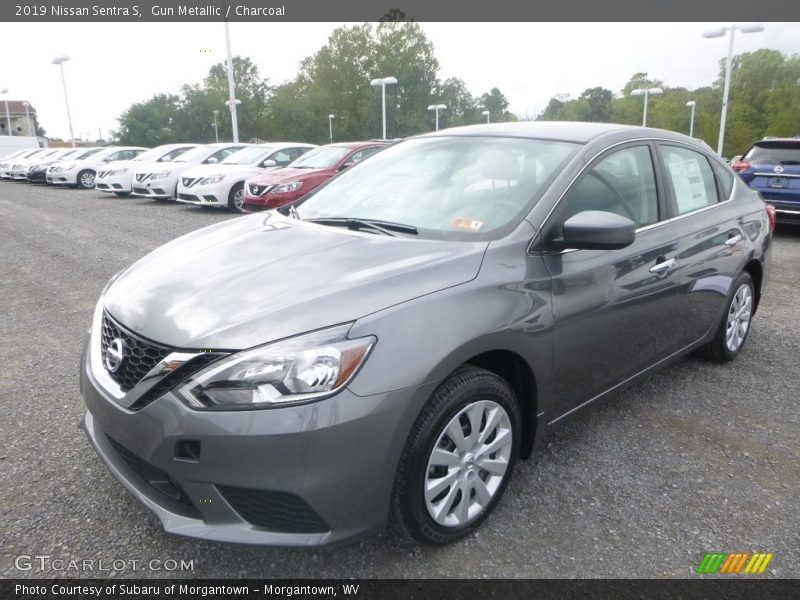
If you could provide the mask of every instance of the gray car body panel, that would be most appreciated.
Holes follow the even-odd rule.
[[[378,339],[370,355],[346,389],[319,402],[277,409],[210,413],[191,410],[170,392],[138,412],[121,406],[99,386],[87,357],[82,364],[82,389],[91,414],[86,429],[94,447],[124,484],[159,515],[167,530],[208,539],[271,544],[321,544],[347,538],[381,525],[387,517],[397,461],[414,422],[435,387],[461,365],[491,353],[520,361],[529,370],[531,385],[523,399],[529,439],[541,442],[552,427],[712,338],[736,276],[753,263],[766,283],[771,240],[764,206],[756,194],[735,177],[732,196],[707,209],[640,229],[632,246],[616,251],[550,251],[541,246],[542,234],[563,196],[603,151],[634,141],[650,145],[657,155],[659,142],[691,147],[722,163],[703,143],[671,132],[613,125],[537,123],[459,128],[430,135],[493,135],[560,139],[584,144],[509,234],[490,242],[445,242],[381,236],[305,223],[275,214],[245,217],[204,229],[164,245],[122,273],[109,287],[102,302],[113,317],[137,334],[176,348],[236,350],[350,321],[349,337],[374,336]],[[215,483],[291,491],[303,497],[332,527],[323,535],[278,534],[249,526],[216,491]],[[194,499],[209,497],[214,501],[198,506],[203,519],[176,518],[168,503],[135,481],[100,433],[106,432],[139,456],[171,474]],[[188,466],[174,459],[175,442],[186,437],[203,441],[203,460]],[[660,276],[649,269],[661,259],[676,258],[675,267]],[[742,240],[731,246],[725,243],[737,235]]]

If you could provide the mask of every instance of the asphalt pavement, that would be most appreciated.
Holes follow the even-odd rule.
[[[737,361],[721,366],[688,356],[600,407],[588,411],[557,432],[532,458],[519,464],[501,504],[476,535],[446,548],[418,548],[386,529],[339,547],[308,549],[269,548],[202,541],[164,533],[157,519],[109,474],[77,426],[85,410],[78,388],[78,365],[83,341],[99,294],[109,277],[151,250],[184,233],[235,216],[221,211],[135,198],[120,198],[100,193],[0,181],[0,577],[243,577],[266,578],[331,577],[463,577],[691,577],[706,551],[774,553],[764,577],[800,577],[800,249],[800,227],[780,227],[775,236],[772,274],[747,343]],[[177,565],[183,560],[187,570],[170,571]]]

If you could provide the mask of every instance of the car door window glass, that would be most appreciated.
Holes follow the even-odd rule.
[[[661,146],[662,154],[666,168],[666,176],[672,196],[673,208],[676,214],[683,214],[718,203],[718,196],[713,172],[707,158],[699,152],[675,146]]]
[[[288,165],[294,158],[286,150],[282,150],[276,152],[270,156],[270,159],[275,161],[278,166],[282,167]]]
[[[726,199],[730,197],[732,191],[734,180],[734,174],[718,163],[711,160],[711,164],[715,174],[720,184],[723,195]]]
[[[567,204],[564,220],[580,212],[590,210],[611,212],[631,219],[639,228],[658,222],[658,197],[652,157],[648,146],[636,146],[617,151],[607,156],[594,166],[568,194],[565,200]]]
[[[380,147],[372,147],[368,148],[365,148],[356,152],[349,158],[348,163],[357,163],[377,151]]]
[[[232,147],[220,150],[211,155],[208,159],[206,159],[205,163],[218,163],[223,161],[226,157],[235,152],[241,149],[241,147]]]

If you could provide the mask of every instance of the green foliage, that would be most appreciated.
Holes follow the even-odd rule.
[[[689,134],[690,110],[685,104],[691,99],[696,102],[694,135],[713,147],[717,147],[724,80],[724,61],[720,61],[720,73],[713,85],[692,90],[668,87],[660,80],[650,78],[647,73],[635,73],[617,96],[599,87],[588,89],[577,99],[553,98],[537,119],[607,122],[636,125],[642,125],[643,97],[630,95],[631,90],[639,88],[662,87],[664,95],[650,97],[648,104],[648,126],[676,131]],[[800,134],[800,55],[787,56],[775,50],[763,49],[734,57],[728,108],[724,154],[730,156],[743,153],[755,141],[767,135],[780,136],[792,136]]]

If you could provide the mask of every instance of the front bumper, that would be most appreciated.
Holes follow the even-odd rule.
[[[219,541],[274,545],[321,545],[349,538],[381,526],[386,521],[397,462],[414,418],[436,384],[363,397],[346,390],[326,400],[299,406],[253,411],[206,412],[191,410],[170,392],[136,412],[123,407],[110,398],[94,378],[86,350],[81,370],[81,390],[89,410],[83,423],[90,442],[115,477],[158,516],[167,532]],[[180,457],[178,449],[189,441],[200,447],[198,460]]]
[[[139,182],[134,175],[131,185],[131,192],[133,195],[160,199],[170,199],[175,197],[174,194],[176,187],[176,180],[167,178],[154,180],[148,179]]]
[[[206,206],[227,206],[230,187],[224,180],[214,184],[201,185],[197,184],[187,188],[183,184],[179,184],[177,190],[177,202]]]
[[[98,172],[95,181],[95,188],[101,191],[112,193],[112,192],[121,193],[131,193],[132,189],[132,181],[133,177],[132,173],[128,173],[110,176],[109,175],[101,176],[102,172]]]
[[[53,172],[48,169],[46,176],[46,182],[50,184],[59,185],[77,185],[77,172],[74,168],[70,170],[59,172]]]
[[[38,170],[30,171],[27,175],[27,181],[34,183],[41,183],[46,182],[46,169],[40,169]]]

